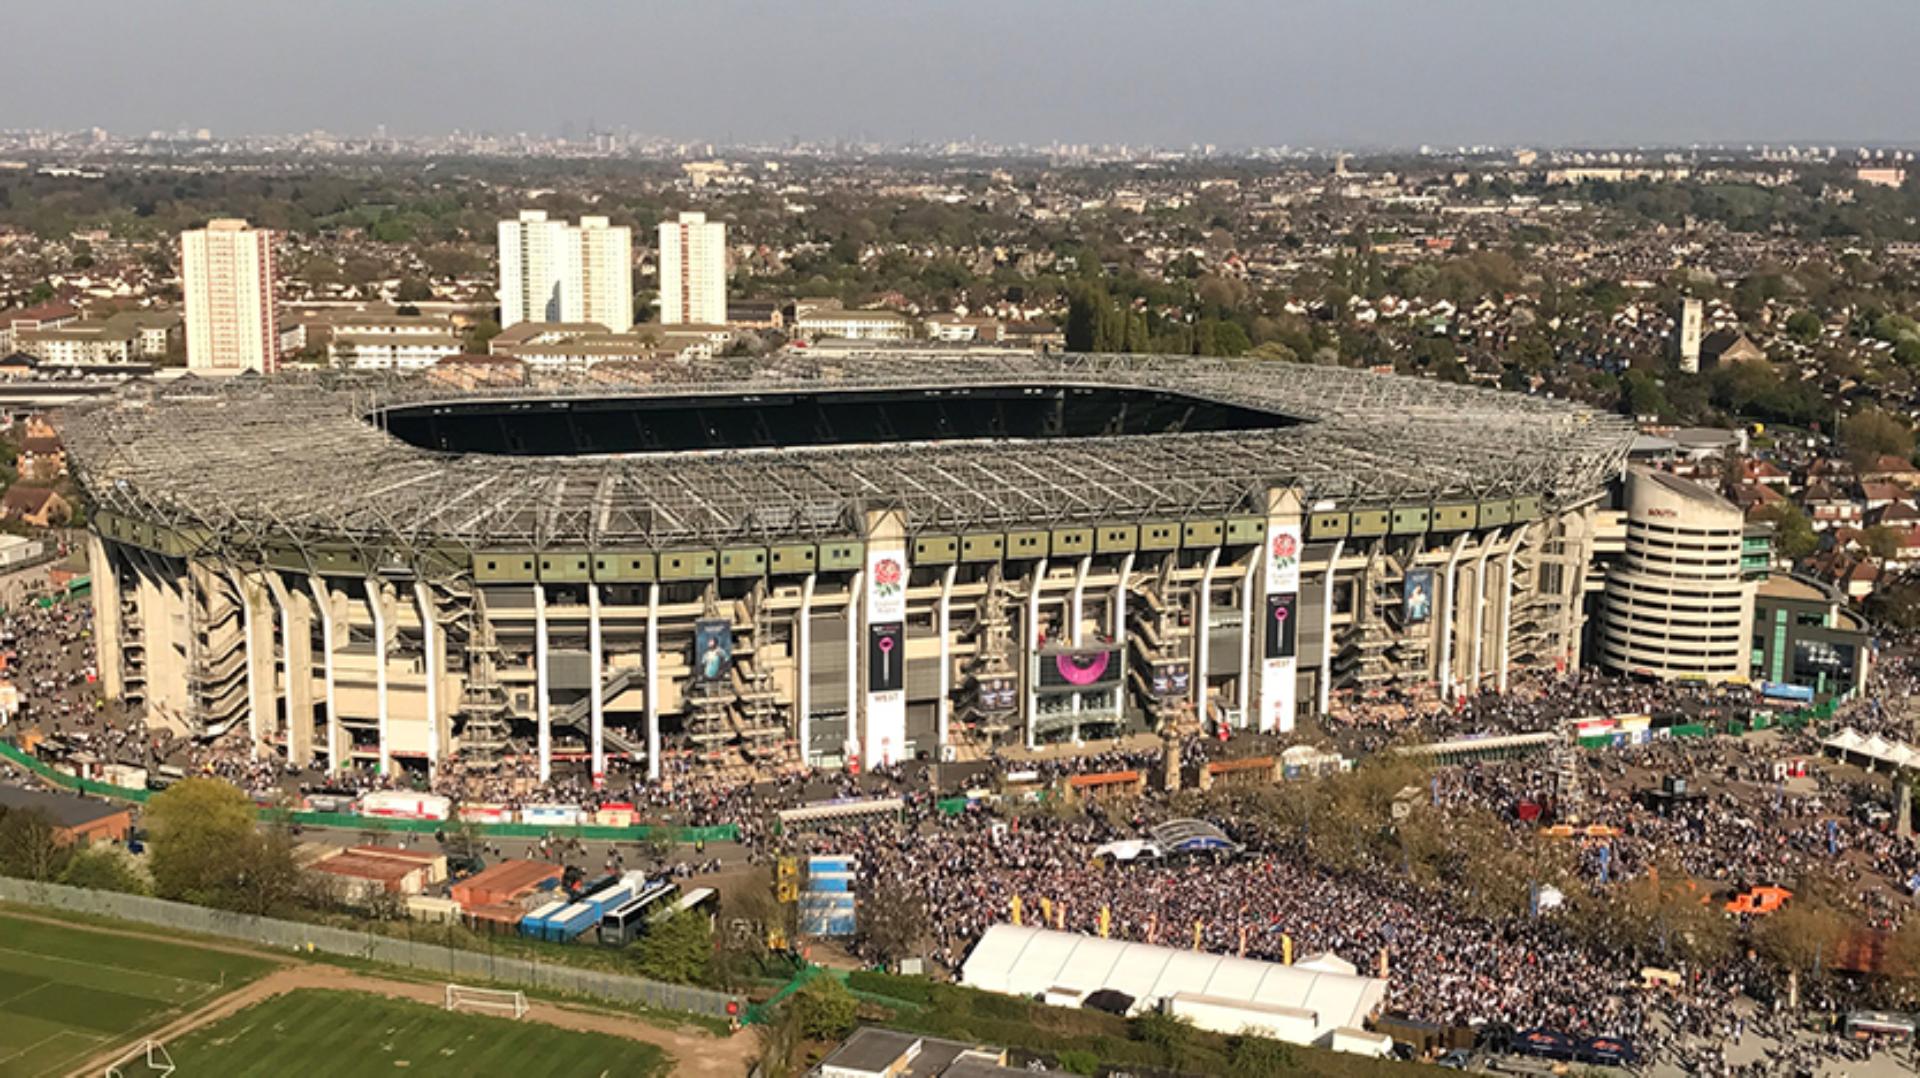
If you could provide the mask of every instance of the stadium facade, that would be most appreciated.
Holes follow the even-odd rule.
[[[540,774],[627,754],[657,776],[666,760],[874,762],[1196,723],[1281,731],[1358,693],[1504,688],[1511,671],[1578,663],[1595,504],[1622,469],[1632,431],[1618,419],[1560,402],[1336,368],[1181,357],[1068,356],[1001,358],[897,353],[711,361],[481,392],[418,379],[278,378],[141,387],[68,416],[65,439],[92,505],[94,595],[102,687],[164,723],[203,736],[234,729],[301,764],[483,767],[508,755],[537,758]]]

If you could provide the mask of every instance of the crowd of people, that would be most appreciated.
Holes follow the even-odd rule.
[[[935,810],[939,799],[965,789],[997,788],[1016,770],[1041,787],[1074,773],[1162,769],[1169,754],[1160,746],[1043,758],[996,756],[964,765],[912,763],[850,772],[710,773],[684,757],[668,759],[662,782],[615,759],[601,786],[573,767],[542,784],[524,756],[477,768],[450,761],[438,769],[431,788],[463,800],[515,805],[632,803],[645,819],[690,826],[736,824],[750,858],[785,852],[854,854],[867,898],[913,895],[924,905],[932,957],[954,971],[983,932],[1022,902],[1029,918],[1090,934],[1102,925],[1115,937],[1273,960],[1330,951],[1369,973],[1385,963],[1389,1009],[1435,1024],[1546,1026],[1577,1035],[1617,1035],[1704,1072],[1733,1073],[1715,1043],[1746,1029],[1727,1004],[1756,979],[1751,957],[1696,971],[1679,988],[1649,993],[1622,955],[1595,949],[1552,917],[1528,908],[1468,917],[1447,893],[1398,873],[1333,868],[1224,800],[1209,817],[1248,847],[1231,861],[1102,863],[1093,852],[1175,813],[1172,799],[1152,793],[1060,814],[976,801],[958,815]],[[1894,928],[1905,918],[1920,871],[1920,853],[1861,808],[1889,800],[1886,787],[1838,779],[1820,766],[1783,773],[1782,763],[1819,755],[1812,734],[1783,733],[1767,739],[1687,739],[1584,752],[1574,791],[1547,757],[1440,768],[1421,797],[1439,814],[1474,808],[1525,831],[1518,805],[1551,802],[1569,818],[1610,829],[1611,838],[1581,848],[1573,862],[1583,885],[1596,888],[1671,866],[1717,891],[1823,874],[1845,882],[1848,902],[1869,928]],[[221,776],[258,795],[306,789],[357,793],[422,783],[419,773],[321,772],[255,756],[240,734],[203,743],[168,735],[101,703],[92,676],[86,606],[63,604],[11,613],[0,625],[10,644],[11,677],[31,702],[22,714],[70,748],[110,760]],[[1322,728],[1332,745],[1353,758],[1386,752],[1395,741],[1562,729],[1570,718],[1635,713],[1709,724],[1753,710],[1750,689],[1650,685],[1588,673],[1523,679],[1503,695],[1477,695],[1448,706],[1410,697],[1348,701]],[[1911,697],[1920,684],[1920,652],[1902,646],[1880,656],[1868,693],[1845,709],[1841,722],[1891,739],[1911,736]],[[767,824],[777,810],[831,799],[900,796],[905,819],[777,838]],[[1266,738],[1192,736],[1173,754],[1188,782],[1212,759],[1276,749]],[[1643,795],[1663,777],[1684,777],[1697,795],[1657,804]],[[1843,1049],[1788,1038],[1783,1052],[1831,1054]],[[718,857],[676,864],[686,874],[720,868]],[[1757,1011],[1756,1034],[1781,1021]]]

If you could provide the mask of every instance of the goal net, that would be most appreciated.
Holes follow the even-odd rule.
[[[168,1078],[175,1072],[175,1066],[164,1046],[157,1041],[147,1040],[112,1062],[105,1069],[103,1078]]]
[[[445,1009],[449,1011],[468,1010],[511,1015],[515,1018],[521,1018],[527,1013],[528,1005],[524,991],[473,987],[447,983],[445,997]]]

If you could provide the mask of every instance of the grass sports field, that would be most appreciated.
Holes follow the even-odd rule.
[[[225,1078],[283,1078],[288,1075],[334,1078],[403,1074],[410,1078],[597,1078],[646,1078],[667,1073],[667,1056],[656,1047],[610,1035],[569,1031],[532,1021],[444,1010],[424,1004],[364,994],[326,990],[297,990],[268,1000],[177,1039],[166,1047],[181,1076],[218,1074]]]
[[[0,913],[0,1078],[25,1078],[60,1073],[114,1043],[128,1041],[267,972],[274,964],[263,959],[16,918]]]

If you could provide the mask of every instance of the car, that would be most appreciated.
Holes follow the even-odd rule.
[[[1474,1059],[1474,1053],[1470,1050],[1457,1048],[1448,1052],[1436,1061],[1436,1065],[1444,1069],[1467,1070],[1472,1066]]]

